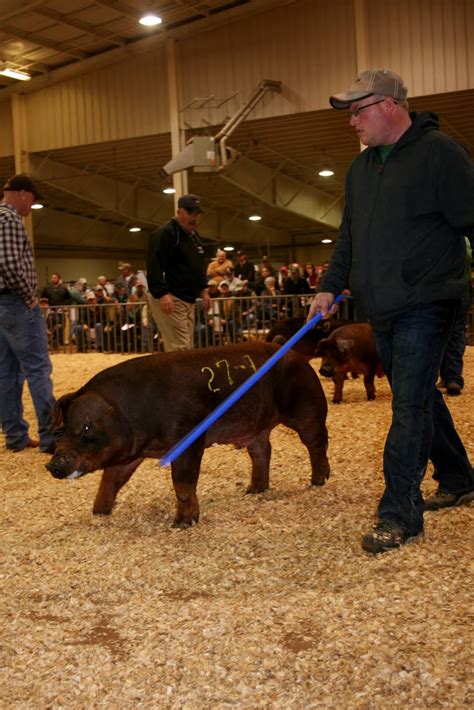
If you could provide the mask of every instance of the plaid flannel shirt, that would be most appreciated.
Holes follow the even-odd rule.
[[[32,249],[20,215],[10,203],[0,203],[0,289],[8,289],[21,297],[30,307],[37,297],[37,277],[33,259]]]

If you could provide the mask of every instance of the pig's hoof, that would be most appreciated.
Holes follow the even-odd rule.
[[[94,514],[92,515],[98,515],[103,516],[110,515],[112,512],[112,508],[108,510],[103,510],[93,509],[92,513]]]
[[[342,403],[342,399],[334,399],[332,400],[334,404],[338,404]]]
[[[319,477],[315,478],[311,480],[311,486],[314,487],[320,487],[325,485],[327,478],[329,478],[329,475],[321,477]]]
[[[376,398],[375,394],[371,395],[368,395],[367,398],[369,401],[373,400],[377,399]]]
[[[246,494],[255,494],[262,493],[270,489],[268,488],[270,487],[260,487],[249,485],[246,490]]]
[[[173,521],[172,528],[180,529],[184,530],[190,528],[194,526],[198,523],[198,518],[194,518],[190,521],[188,521],[180,519],[176,519]]]

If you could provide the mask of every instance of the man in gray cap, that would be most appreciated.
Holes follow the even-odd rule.
[[[37,299],[37,279],[31,247],[21,218],[28,215],[34,202],[41,197],[32,179],[27,174],[18,174],[10,178],[3,187],[3,198],[0,204],[0,419],[8,450],[16,452],[39,445],[42,452],[52,453],[54,449],[54,436],[50,429],[54,401],[51,377],[52,367],[48,352],[46,325]],[[38,422],[39,442],[28,436],[29,425],[23,418],[22,394],[25,378],[28,382]]]
[[[199,237],[197,230],[202,210],[198,195],[188,194],[179,197],[176,217],[150,235],[147,263],[147,274],[151,311],[162,336],[165,351],[185,350],[193,347],[195,301],[198,297],[202,299],[205,312],[209,309],[211,303],[207,288],[207,279],[204,264],[204,249]]]
[[[334,297],[348,287],[354,296],[359,313],[364,313],[372,325],[379,358],[393,391],[392,424],[387,437],[383,459],[385,488],[377,510],[377,523],[362,539],[362,548],[372,554],[399,547],[423,533],[423,511],[457,506],[474,499],[474,473],[441,394],[435,386],[449,332],[466,290],[464,233],[474,238],[474,166],[464,148],[439,130],[438,117],[432,113],[409,113],[406,86],[398,73],[384,69],[374,69],[360,74],[346,92],[330,96],[330,104],[337,109],[348,109],[350,122],[362,143],[368,146],[353,162],[346,177],[344,214],[340,234],[328,269],[311,307],[309,317],[320,311],[324,318],[335,312]],[[420,487],[430,457],[434,467],[434,476],[439,485],[436,494],[424,501]]]

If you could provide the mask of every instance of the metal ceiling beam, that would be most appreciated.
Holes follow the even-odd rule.
[[[35,13],[68,27],[72,27],[92,36],[96,38],[103,39],[117,46],[122,46],[128,43],[126,38],[116,33],[106,30],[101,27],[97,27],[89,23],[58,12],[55,10],[43,6],[35,9]]]
[[[122,182],[55,161],[49,158],[30,154],[30,167],[32,176],[39,182],[46,184],[56,191],[64,193],[65,203],[68,197],[75,197],[84,203],[82,215],[90,218],[92,214],[102,216],[105,221],[109,221],[113,215],[115,223],[121,220],[127,224],[135,223],[143,227],[154,228],[170,219],[174,212],[170,200],[157,191],[149,190],[138,185],[132,186],[127,182]],[[206,210],[202,223],[202,235],[212,240],[219,241],[277,244],[288,241],[288,233],[283,230],[277,230],[261,225],[256,226],[244,220],[226,221],[223,225],[218,211]]]
[[[57,52],[70,55],[78,59],[84,59],[90,56],[88,53],[75,49],[65,42],[60,43],[49,40],[35,32],[26,32],[21,30],[17,27],[11,25],[1,24],[1,31],[6,34],[16,38],[26,40],[34,44],[51,49]]]
[[[140,17],[140,12],[136,9],[118,0],[94,0],[94,4],[101,6],[114,9],[115,10],[123,15],[133,18],[136,20]]]
[[[309,186],[302,182],[284,175],[248,158],[244,157],[235,162],[230,168],[219,174],[221,178],[258,199],[266,204],[306,218],[331,229],[338,229],[342,220],[343,195],[336,197],[316,188]]]
[[[88,206],[88,213],[92,210],[97,213],[101,212],[116,215],[118,221],[122,218],[124,222],[136,222],[144,226],[153,227],[169,218],[168,203],[164,198],[160,201],[160,196],[156,192],[142,188],[131,189],[129,183],[124,183],[61,163],[48,158],[42,158],[31,154],[30,159],[30,165],[33,175],[36,179],[49,185],[54,189],[86,202]]]

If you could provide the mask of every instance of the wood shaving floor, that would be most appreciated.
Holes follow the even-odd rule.
[[[381,456],[390,417],[390,395],[386,379],[377,381],[377,400],[366,402],[362,379],[345,382],[343,405],[329,405],[331,479],[323,489],[310,490],[308,456],[295,433],[280,427],[272,435],[271,491],[255,496],[244,496],[249,470],[248,455],[227,445],[206,450],[198,490],[201,508],[200,525],[185,531],[170,529],[175,504],[169,472],[148,459],[121,492],[111,517],[93,518],[90,510],[100,476],[97,472],[75,482],[54,480],[44,467],[49,457],[32,450],[14,454],[0,447],[1,565],[2,611],[0,661],[0,707],[10,709],[155,708],[171,710],[244,709],[302,709],[474,708],[472,661],[474,505],[426,515],[424,539],[397,551],[372,558],[360,549],[360,537],[372,523],[376,502],[382,491]],[[120,355],[53,355],[56,396],[76,388],[99,370],[123,359]],[[447,399],[461,437],[474,461],[474,346],[465,355],[466,385],[461,397]],[[430,470],[422,486],[425,493],[435,490]],[[322,381],[329,401],[333,383]],[[30,401],[25,397],[27,418],[33,420]]]

